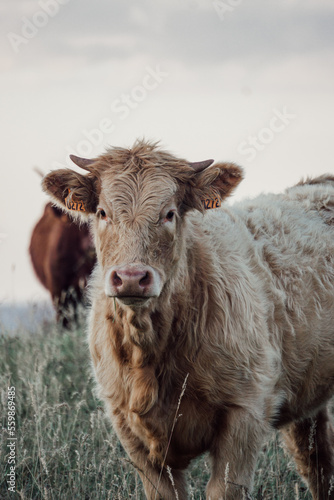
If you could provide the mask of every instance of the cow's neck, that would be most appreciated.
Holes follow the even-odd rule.
[[[173,308],[174,315],[171,335],[174,335],[176,341],[182,342],[184,351],[188,353],[193,359],[200,347],[201,332],[209,328],[210,318],[211,304],[214,299],[213,288],[217,279],[212,258],[212,254],[206,246],[205,241],[205,237],[202,237],[197,227],[196,238],[190,237],[186,243],[184,258],[175,289],[172,300],[176,307]]]

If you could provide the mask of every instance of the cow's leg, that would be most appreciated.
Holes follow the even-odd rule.
[[[270,429],[267,423],[251,414],[241,409],[235,409],[229,411],[227,416],[222,423],[220,431],[215,440],[213,448],[210,452],[212,460],[212,472],[210,480],[208,484],[206,494],[207,500],[235,500],[251,498],[250,496],[253,485],[253,480],[257,459],[266,437]]]
[[[178,498],[180,500],[185,500],[188,498],[186,484],[183,471],[179,470],[161,468],[159,464],[155,465],[149,460],[147,452],[134,451],[132,445],[132,451],[127,450],[129,456],[132,464],[137,471],[143,484],[147,500],[174,500]]]
[[[159,463],[153,463],[149,457],[149,451],[138,437],[132,433],[125,420],[120,412],[114,412],[109,408],[110,413],[113,417],[113,426],[134,467],[138,473],[143,484],[147,500],[174,500],[177,498],[181,500],[187,500],[187,491],[185,478],[182,470],[172,469],[168,471],[165,467],[162,469]]]
[[[52,295],[53,299],[54,307],[56,311],[56,319],[57,323],[61,324],[63,328],[70,329],[72,325],[78,323],[77,304],[78,303],[76,290],[71,287],[67,289],[56,293]]]
[[[163,469],[162,474],[159,467],[156,468],[150,465],[146,461],[142,469],[137,463],[136,467],[143,483],[146,496],[148,500],[175,500],[177,497],[180,500],[187,500],[187,495],[186,486],[183,472],[175,469],[169,471],[169,474],[166,469]]]
[[[62,327],[67,328],[68,328],[68,319],[66,313],[66,292],[58,289],[52,288],[51,291],[51,296],[56,314],[56,321],[57,323],[62,325]]]
[[[334,430],[327,409],[322,409],[316,416],[293,423],[285,428],[282,432],[288,448],[293,455],[296,462],[298,471],[303,477],[307,483],[314,499],[319,500],[330,499],[334,499]]]

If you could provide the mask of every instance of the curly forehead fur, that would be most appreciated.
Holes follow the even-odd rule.
[[[116,174],[123,172],[134,175],[141,171],[156,169],[162,169],[172,177],[176,178],[182,182],[187,182],[191,177],[193,170],[187,161],[183,159],[177,158],[168,152],[159,148],[159,143],[155,143],[142,141],[136,141],[132,148],[123,148],[117,147],[111,148],[104,154],[99,157],[97,161],[90,169],[92,173],[100,174],[106,171],[112,172]]]
[[[177,191],[177,185],[166,173],[157,168],[151,169],[139,169],[130,173],[120,172],[106,171],[101,175],[102,187],[100,195],[100,205],[110,208],[113,214],[113,218],[126,223],[137,222],[147,219],[152,222],[156,222],[156,217],[165,201],[170,200]]]
[[[190,181],[193,170],[185,160],[179,159],[164,151],[158,149],[158,144],[137,141],[132,149],[116,148],[111,149],[98,160],[91,168],[91,172],[100,178],[101,187],[99,205],[111,209],[114,219],[127,223],[135,222],[140,223],[145,221],[156,222],[157,216],[163,204],[171,200],[173,196],[177,195],[175,200],[178,204],[184,197],[185,191],[184,184]]]

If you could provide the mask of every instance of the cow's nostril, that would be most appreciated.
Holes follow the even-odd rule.
[[[140,279],[139,284],[141,286],[146,286],[150,285],[151,281],[151,278],[149,272],[146,272],[144,276]]]
[[[118,275],[116,271],[114,271],[112,275],[112,282],[115,287],[117,287],[121,286],[123,282],[122,281],[121,277]]]

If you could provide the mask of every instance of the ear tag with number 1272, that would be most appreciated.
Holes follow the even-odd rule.
[[[79,200],[73,195],[74,194],[70,195],[71,191],[69,188],[67,197],[65,199],[65,204],[67,209],[70,210],[82,212],[86,212],[84,204],[81,200]]]
[[[216,197],[214,198],[210,198],[202,199],[202,203],[203,203],[205,209],[213,209],[217,208],[221,206],[221,202],[220,198]]]

